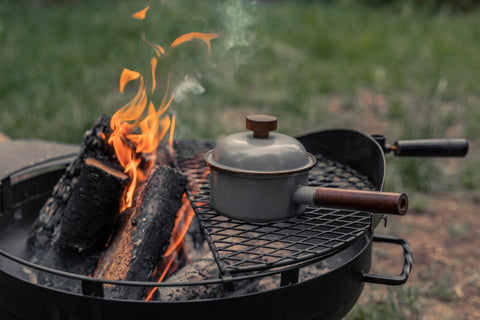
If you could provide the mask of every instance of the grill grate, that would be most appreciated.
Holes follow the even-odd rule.
[[[337,253],[370,230],[371,214],[367,212],[326,208],[308,207],[304,214],[284,221],[267,223],[253,223],[236,220],[220,215],[210,207],[209,196],[209,170],[203,159],[204,153],[213,147],[213,143],[198,141],[178,141],[175,148],[179,169],[189,178],[188,192],[190,201],[200,221],[221,273],[224,275],[281,268],[311,260],[320,260]],[[309,173],[309,185],[338,188],[348,188],[364,190],[376,190],[369,180],[350,168],[339,163],[324,158],[317,154],[317,165]]]

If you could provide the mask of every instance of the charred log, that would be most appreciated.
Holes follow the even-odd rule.
[[[129,181],[128,176],[122,172],[110,167],[99,161],[91,158],[87,158],[78,179],[77,187],[74,190],[69,200],[65,209],[58,233],[54,238],[53,244],[61,251],[87,255],[91,253],[100,251],[104,249],[107,242],[113,231],[114,223],[119,211],[120,202],[124,189]]]
[[[227,286],[222,283],[217,284],[189,286],[170,286],[158,288],[154,297],[158,301],[176,301],[195,300],[224,297],[231,297],[272,289],[278,287],[280,283],[280,275],[275,276],[261,277],[238,281],[231,281]],[[204,280],[218,279],[220,276],[220,271],[211,251],[208,251],[202,258],[187,266],[181,269],[163,282],[168,283],[177,283],[200,282]],[[268,253],[267,248],[265,252]],[[204,252],[206,250],[199,250]]]
[[[283,277],[280,273],[278,274],[238,281],[238,280],[231,281],[227,287],[223,283],[206,285],[184,286],[169,286],[157,288],[154,297],[155,300],[164,302],[197,300],[215,298],[240,296],[245,294],[261,292],[278,288],[282,285]],[[211,252],[207,252],[202,258],[187,266],[178,270],[170,277],[163,282],[166,283],[179,283],[200,282],[206,280],[218,279],[220,276],[220,272],[216,262]],[[302,282],[325,273],[329,270],[322,261],[305,267],[299,270],[299,276],[298,280]],[[268,256],[269,250],[264,248],[264,254]],[[251,235],[252,241],[256,238]],[[259,250],[262,250],[260,245]]]
[[[182,196],[185,191],[186,183],[185,177],[170,167],[157,166],[153,169],[146,181],[144,188],[138,196],[134,208],[122,214],[122,222],[120,227],[106,251],[95,273],[95,277],[105,279],[118,280],[144,281],[150,279],[155,268],[159,263],[168,245],[174,225],[177,212],[182,204]],[[105,297],[125,299],[143,299],[148,291],[144,288],[124,286],[105,286]]]
[[[120,200],[129,179],[124,173],[97,160],[88,157],[81,169],[76,186],[62,211],[62,217],[49,240],[43,247],[38,249],[31,260],[35,263],[55,269],[85,275],[89,275],[93,273],[103,250],[113,230],[114,223],[119,211]],[[56,288],[65,288],[74,289],[79,286],[58,279],[48,274],[44,274],[37,277],[40,284],[46,283]]]
[[[222,283],[217,284],[189,286],[176,286],[158,287],[154,300],[165,302],[180,301],[187,301],[216,298],[240,296],[245,294],[259,292],[273,289],[278,287],[280,282],[280,275],[231,282],[230,286],[226,286]],[[165,281],[165,283],[182,283],[197,282],[219,278],[219,269],[211,253],[203,258],[179,270]]]
[[[62,216],[70,198],[78,183],[78,179],[86,158],[92,158],[104,162],[109,163],[114,167],[119,165],[115,158],[115,154],[113,149],[107,142],[107,137],[109,137],[112,131],[110,127],[110,117],[102,115],[94,124],[90,130],[85,133],[83,142],[78,155],[74,161],[67,167],[64,173],[54,188],[52,194],[41,209],[38,217],[34,223],[30,233],[28,243],[31,248],[36,249],[43,249],[45,245],[50,242],[53,235],[56,231],[62,219]]]
[[[168,302],[169,301],[180,301],[202,299],[215,298],[224,296],[225,290],[224,286],[221,284],[213,284],[215,285],[203,286],[183,286],[161,287],[157,289],[156,300]],[[183,268],[178,271],[173,275],[163,282],[165,283],[194,282],[210,279],[218,278],[219,272],[217,265],[211,255],[199,260],[194,263]]]

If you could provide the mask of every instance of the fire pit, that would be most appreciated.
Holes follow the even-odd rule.
[[[202,156],[215,144],[203,141],[177,141],[172,152],[159,151],[171,166],[175,167],[188,177],[187,195],[196,215],[201,237],[205,239],[213,256],[213,273],[193,281],[177,281],[174,275],[162,282],[105,280],[41,266],[26,260],[25,245],[27,234],[41,207],[64,169],[57,159],[17,170],[2,179],[2,213],[0,217],[1,238],[0,245],[0,311],[3,319],[40,319],[51,318],[74,319],[115,319],[129,317],[165,318],[194,316],[201,319],[223,318],[338,319],[344,316],[356,302],[366,282],[397,285],[407,281],[412,265],[412,257],[408,243],[403,239],[372,235],[381,215],[361,211],[308,207],[304,214],[284,221],[264,223],[252,223],[231,219],[217,214],[209,205],[209,176]],[[373,138],[349,130],[336,130],[316,133],[298,138],[317,159],[317,164],[310,174],[309,185],[379,191],[383,188],[385,164],[383,151]],[[404,262],[399,276],[370,275],[372,244],[377,241],[403,246]],[[131,299],[113,299],[104,297],[105,288],[112,287],[139,287],[180,292],[185,296],[147,301]],[[24,275],[25,271],[53,275],[79,284],[81,292],[57,289],[36,283]],[[64,167],[72,158],[67,156],[62,163]],[[332,133],[337,147],[332,149]],[[217,296],[210,296],[210,292],[223,292]],[[197,293],[187,299],[188,292],[192,291]]]

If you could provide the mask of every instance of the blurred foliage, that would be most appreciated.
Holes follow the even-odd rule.
[[[35,138],[79,143],[84,133],[101,113],[111,114],[130,100],[136,92],[136,83],[129,84],[124,94],[118,93],[118,79],[124,67],[148,74],[152,48],[140,39],[143,33],[148,41],[167,47],[177,36],[189,32],[219,32],[221,37],[213,40],[210,55],[202,42],[191,42],[163,56],[159,64],[159,86],[164,89],[169,71],[172,90],[182,88],[182,99],[177,99],[170,110],[177,116],[176,138],[212,139],[243,129],[244,116],[250,113],[272,113],[280,117],[279,130],[292,135],[334,127],[346,127],[370,133],[384,133],[389,141],[433,137],[468,137],[474,151],[480,132],[478,81],[480,42],[480,12],[474,10],[466,14],[444,10],[435,11],[416,5],[414,1],[393,1],[376,6],[356,1],[299,1],[259,2],[228,0],[141,1],[93,0],[54,2],[4,0],[0,2],[0,130],[13,138]],[[387,190],[431,191],[446,188],[462,188],[475,189],[480,187],[478,152],[471,151],[467,159],[456,167],[446,166],[444,161],[425,159],[398,159],[387,155]],[[131,14],[151,4],[146,21],[133,20]],[[364,102],[366,93],[378,100]],[[367,132],[371,129],[384,132]]]
[[[477,9],[479,4],[480,4],[480,0],[410,0],[413,6],[419,7],[423,9],[427,8],[427,9],[435,11],[442,10],[451,10],[461,12],[469,12]],[[389,5],[400,2],[405,2],[405,0],[362,0],[366,3],[372,5]]]
[[[385,294],[380,301],[377,297],[370,295],[366,304],[357,306],[347,315],[346,320],[375,320],[380,319],[399,320],[416,319],[419,317],[421,309],[420,304],[419,293],[415,288],[393,287],[388,287],[386,296]]]

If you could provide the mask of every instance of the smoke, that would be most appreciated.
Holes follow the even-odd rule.
[[[170,77],[177,115],[176,137],[193,136],[213,136],[226,130],[219,124],[218,113],[211,110],[222,110],[227,106],[236,105],[232,98],[225,99],[225,97],[239,97],[243,95],[239,81],[240,69],[247,67],[253,56],[258,51],[257,38],[257,21],[256,12],[257,6],[254,2],[239,0],[226,0],[219,2],[210,1],[211,5],[199,6],[197,14],[192,12],[194,17],[202,16],[202,20],[189,21],[189,30],[219,34],[219,37],[211,40],[211,50],[207,50],[203,42],[193,42],[170,54],[170,57],[179,62],[174,65],[175,70]],[[212,125],[213,121],[218,125]]]
[[[235,73],[238,68],[248,62],[252,54],[252,48],[256,39],[255,26],[256,28],[256,20],[254,16],[255,12],[255,3],[247,1],[228,0],[219,6],[218,10],[220,19],[223,26],[223,31],[219,50],[220,60],[224,64],[222,67],[225,72]]]
[[[254,7],[254,3],[244,1],[228,0],[220,8],[223,17],[222,21],[225,28],[226,37],[225,46],[225,50],[233,50],[240,47],[248,47],[253,41],[255,37],[253,31],[255,24],[255,20],[252,14],[252,10]]]
[[[255,3],[247,1],[227,0],[214,7],[206,20],[209,21],[208,26],[200,27],[200,29],[219,34],[218,38],[212,39],[211,50],[206,50],[202,42],[190,56],[184,55],[180,63],[175,66],[175,75],[177,79],[174,84],[175,103],[192,103],[193,101],[190,97],[206,93],[208,86],[211,90],[214,87],[220,90],[235,86],[235,75],[239,68],[248,63],[255,51],[256,32]]]
[[[205,89],[196,78],[194,78],[188,75],[186,75],[182,81],[176,86],[174,92],[174,101],[178,103],[182,102],[189,94],[196,95],[203,94],[205,91]]]

